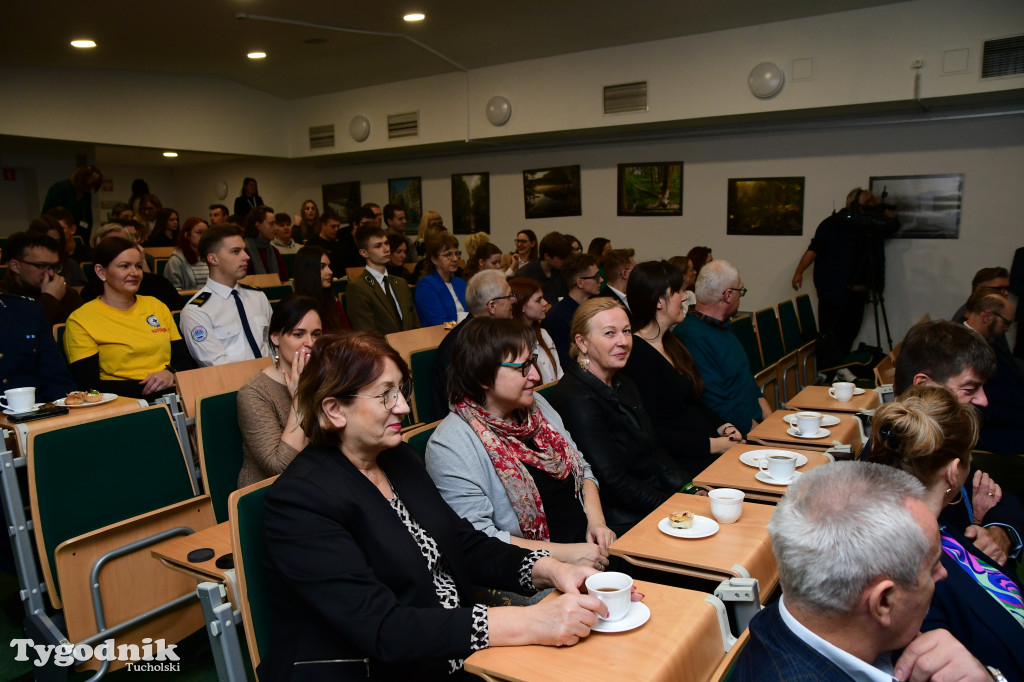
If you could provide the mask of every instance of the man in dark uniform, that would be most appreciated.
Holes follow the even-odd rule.
[[[67,392],[78,389],[53,339],[52,328],[45,316],[43,306],[33,299],[13,294],[0,293],[0,327],[4,330],[0,337],[0,392],[14,388],[32,386],[36,388],[36,400],[40,402],[56,400],[65,396]]]
[[[813,276],[818,298],[818,315],[819,337],[817,348],[820,367],[834,367],[848,354],[859,333],[865,307],[873,290],[879,296],[884,288],[885,261],[883,240],[898,231],[900,224],[894,212],[882,204],[880,199],[867,190],[857,187],[847,195],[846,208],[832,214],[819,225],[809,246],[798,264],[792,282],[793,289],[798,290],[802,285],[804,269],[816,262]]]

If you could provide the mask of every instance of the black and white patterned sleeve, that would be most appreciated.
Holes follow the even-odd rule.
[[[520,584],[526,592],[526,594],[531,594],[537,591],[537,589],[533,582],[532,574],[535,563],[540,559],[544,557],[551,556],[547,550],[533,550],[524,558],[520,566],[519,573]]]
[[[484,649],[489,647],[489,632],[488,607],[482,604],[474,604],[472,608],[472,619],[470,649],[473,651]]]

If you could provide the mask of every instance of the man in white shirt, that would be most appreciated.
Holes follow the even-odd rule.
[[[602,265],[606,282],[606,286],[602,294],[616,299],[629,310],[626,292],[629,277],[636,264],[634,257],[635,253],[634,249],[612,249],[605,254],[602,259]]]
[[[967,680],[979,682],[993,679],[981,664],[945,629],[919,633],[937,581],[945,578],[937,519],[922,500],[925,488],[913,476],[894,467],[862,462],[840,462],[813,469],[790,486],[768,526],[784,593],[779,602],[759,612],[750,623],[750,640],[737,659],[732,682],[767,682],[810,679],[826,682],[893,682],[897,680]],[[889,652],[904,649],[900,659],[893,662]]]
[[[355,232],[356,243],[366,263],[366,269],[350,282],[345,294],[347,314],[353,329],[371,331],[383,335],[418,328],[420,324],[415,308],[412,294],[405,279],[388,274],[386,269],[390,256],[390,249],[385,231],[371,223],[357,228]]]
[[[245,277],[250,257],[246,252],[241,230],[231,225],[218,225],[209,227],[200,240],[198,247],[199,255],[209,264],[209,278],[206,285],[187,304],[182,311],[180,322],[181,330],[192,355],[200,366],[211,366],[272,355],[267,333],[272,312],[268,298],[259,290],[238,282]]]

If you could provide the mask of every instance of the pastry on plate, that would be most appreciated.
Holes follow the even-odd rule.
[[[669,523],[673,528],[688,529],[692,527],[694,516],[693,512],[689,511],[684,511],[680,512],[674,512],[669,515]]]

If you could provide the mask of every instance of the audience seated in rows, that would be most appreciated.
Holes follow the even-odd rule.
[[[317,235],[320,230],[320,211],[315,201],[311,199],[307,199],[302,204],[300,210],[299,215],[295,217],[293,224],[292,238],[299,243],[303,244],[311,238]]]
[[[754,380],[748,359],[738,339],[728,329],[728,320],[738,312],[741,297],[747,293],[737,269],[726,261],[713,261],[704,266],[696,280],[697,305],[673,331],[682,340],[692,356],[704,381],[703,403],[726,421],[736,426],[744,437],[756,423],[768,417],[772,411]]]
[[[455,345],[452,362],[448,370],[449,403],[454,407],[431,437],[426,450],[426,468],[444,499],[458,515],[486,534],[529,550],[544,549],[561,561],[602,569],[608,565],[608,548],[616,536],[605,523],[596,481],[588,464],[568,435],[557,412],[533,389],[541,383],[533,350],[534,336],[528,327],[514,319],[477,317],[467,322]]]
[[[531,230],[521,230],[516,236],[514,243],[514,250],[502,258],[501,265],[505,270],[508,277],[517,277],[518,269],[527,263],[538,260],[538,242],[535,233]]]
[[[271,241],[276,233],[275,213],[272,208],[261,205],[251,210],[245,218],[244,237],[246,248],[250,256],[248,264],[248,274],[277,274],[281,282],[287,282],[289,278],[287,267],[281,254],[272,246]]]
[[[605,515],[609,527],[619,535],[625,532],[689,482],[690,477],[669,454],[660,447],[636,386],[620,371],[627,363],[632,346],[630,323],[624,307],[609,298],[599,297],[581,304],[573,317],[572,364],[565,366],[565,375],[551,392],[551,401],[580,450],[590,463],[599,482]],[[585,254],[579,258],[594,258]]]
[[[345,293],[349,318],[354,329],[373,332],[383,335],[418,328],[421,323],[406,279],[389,273],[387,266],[391,255],[388,237],[383,229],[371,224],[358,228],[355,235],[360,254],[364,259],[366,266],[361,274],[351,279]]]
[[[643,262],[631,271],[627,292],[632,303],[633,347],[623,371],[636,385],[660,446],[675,457],[683,469],[693,472],[701,472],[742,438],[737,428],[719,416],[701,400],[704,384],[700,371],[683,342],[669,330],[684,319],[684,279],[679,269],[665,261]]]
[[[336,332],[352,328],[342,302],[335,295],[333,289],[333,273],[327,252],[316,246],[304,246],[297,253],[294,262],[294,278],[292,284],[295,293],[310,297],[318,302],[318,310],[324,332]]]
[[[512,308],[513,316],[531,328],[536,336],[532,351],[537,357],[536,366],[540,374],[543,385],[560,379],[564,373],[558,357],[558,351],[550,335],[541,325],[546,316],[548,303],[544,297],[539,283],[535,280],[524,278],[513,278],[509,283],[511,290],[515,295]]]
[[[922,486],[913,476],[890,467],[860,462],[839,462],[811,470],[789,487],[768,525],[783,592],[781,599],[755,615],[749,626],[749,640],[738,657],[731,678],[735,682],[788,682],[799,679],[838,682],[854,680],[919,680],[952,679],[979,682],[992,679],[982,665],[947,630],[920,632],[936,583],[945,577],[938,527]]]
[[[417,314],[423,326],[432,326],[454,321],[460,321],[466,316],[466,281],[457,275],[461,253],[458,249],[458,240],[447,232],[438,232],[427,241],[425,275],[418,280],[414,296]]]
[[[517,277],[534,279],[540,282],[545,298],[553,304],[558,302],[570,292],[566,281],[562,275],[561,270],[566,259],[573,255],[571,243],[568,237],[558,232],[551,232],[541,240],[539,248],[539,258],[521,266],[516,273]]]
[[[181,329],[193,358],[201,367],[270,356],[267,331],[272,311],[266,295],[258,289],[238,283],[246,276],[249,259],[240,230],[232,226],[217,225],[206,230],[199,242],[199,255],[209,264],[209,278],[205,286],[188,301],[181,314]]]
[[[178,241],[178,233],[180,225],[178,212],[172,208],[165,207],[157,210],[153,230],[149,235],[145,243],[145,247],[167,247],[176,246]]]
[[[550,301],[552,306],[541,323],[542,328],[547,331],[558,351],[559,362],[563,370],[573,363],[570,353],[572,342],[570,332],[573,318],[580,304],[599,295],[602,281],[596,258],[588,254],[580,254],[568,258],[563,264],[561,270],[569,293],[557,303]]]
[[[101,289],[98,297],[84,304],[68,318],[64,338],[64,348],[71,372],[81,390],[97,390],[132,397],[148,397],[175,390],[174,371],[191,369],[192,363],[170,311],[158,299],[138,294],[142,278],[141,255],[135,243],[120,237],[110,237],[99,241],[93,253],[95,270]]]
[[[46,318],[51,325],[65,322],[70,314],[82,305],[83,301],[79,293],[69,286],[61,274],[63,270],[58,242],[51,237],[35,229],[14,234],[7,240],[6,252],[9,257],[8,271],[0,282],[0,292],[30,298],[42,304]],[[46,229],[47,223],[41,217],[32,223]]]
[[[153,272],[147,265],[147,261],[143,259],[141,263],[143,270],[138,292],[139,295],[155,297],[170,310],[176,310],[180,305],[180,298],[176,289],[166,278]],[[94,230],[94,247],[104,239],[116,237],[127,239],[135,244],[140,253],[144,255],[143,247],[139,246],[132,233],[125,226],[118,223],[108,223]],[[90,301],[101,293],[94,276],[90,283],[82,292],[82,298],[86,301]]]
[[[299,423],[294,399],[300,376],[309,359],[313,345],[323,332],[317,302],[308,296],[294,295],[282,300],[272,315],[268,330],[275,363],[255,374],[237,393],[238,423],[243,439],[244,461],[237,480],[240,488],[282,473],[296,456],[309,442]]]
[[[178,235],[176,248],[169,258],[164,270],[163,274],[178,291],[199,289],[205,286],[209,273],[209,267],[205,260],[200,258],[198,252],[198,243],[208,227],[207,223],[198,217],[192,217],[186,220]]]
[[[292,218],[286,213],[276,213],[274,221],[275,228],[274,237],[270,243],[280,254],[293,254],[298,252],[302,245],[298,241],[293,238],[293,229]]]
[[[305,245],[310,246],[318,246],[326,250],[330,259],[330,266],[332,271],[343,275],[348,267],[356,267],[363,264],[363,260],[359,255],[350,229],[341,230],[341,217],[332,210],[327,210],[320,217],[320,232],[306,240]]]

